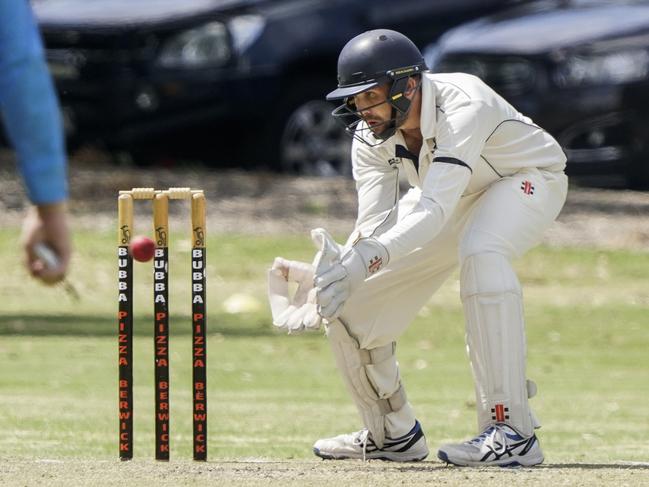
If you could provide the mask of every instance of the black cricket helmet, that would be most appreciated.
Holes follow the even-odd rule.
[[[335,109],[331,114],[346,126],[347,133],[371,146],[378,145],[393,135],[406,118],[411,106],[411,100],[405,96],[408,80],[411,76],[419,74],[426,70],[425,62],[421,53],[415,44],[407,37],[396,31],[384,29],[378,29],[365,32],[348,41],[340,53],[338,61],[338,88],[327,95],[328,101],[344,99],[344,103]],[[388,93],[386,101],[380,103],[389,103],[392,108],[391,118],[382,124],[380,133],[376,132],[377,125],[370,129],[367,124],[357,127],[363,120],[353,101],[354,96],[382,84],[388,84]]]

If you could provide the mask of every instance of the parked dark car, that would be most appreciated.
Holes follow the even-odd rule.
[[[649,183],[649,2],[617,0],[566,0],[539,2],[519,7],[468,23],[448,31],[437,43],[425,49],[425,58],[435,72],[468,72],[479,76],[523,112],[555,136],[568,156],[568,173],[574,175],[593,175],[624,176],[630,187],[646,187]]]
[[[347,40],[363,31],[377,27],[398,29],[421,45],[436,39],[445,30],[464,21],[499,10],[521,1],[511,0],[87,0],[43,0],[34,4],[47,48],[48,61],[60,94],[70,146],[91,142],[98,143],[114,152],[129,152],[139,160],[177,148],[181,153],[196,147],[214,163],[272,164],[282,169],[311,174],[329,174],[347,171],[350,141],[330,116],[332,106],[324,101],[324,94],[335,86],[337,54]]]

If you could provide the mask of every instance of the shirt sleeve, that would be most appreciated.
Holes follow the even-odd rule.
[[[422,185],[421,199],[411,212],[403,217],[397,224],[378,238],[390,254],[390,260],[394,261],[423,246],[435,238],[446,224],[454,211],[471,178],[472,168],[479,159],[491,126],[487,111],[482,103],[467,101],[448,108],[445,112],[441,112],[437,121],[436,134],[436,147],[433,157],[433,161]]]
[[[390,165],[387,158],[381,154],[382,148],[376,147],[369,147],[355,139],[352,148],[352,159],[353,171],[358,197],[358,213],[354,235],[360,235],[364,237],[375,236],[379,234],[396,221],[397,207],[399,196],[399,185],[398,170]]]
[[[461,165],[442,163],[434,163],[429,169],[424,182],[420,199],[411,212],[406,215],[395,225],[386,232],[378,237],[378,241],[384,245],[389,253],[391,262],[405,256],[414,250],[423,246],[429,242],[440,232],[453,212],[471,177],[470,169]]]
[[[45,61],[42,42],[28,2],[24,0],[0,1],[0,111],[8,138],[16,152],[18,163],[30,200],[37,205],[64,201],[68,196],[66,154],[60,112],[52,81]]]

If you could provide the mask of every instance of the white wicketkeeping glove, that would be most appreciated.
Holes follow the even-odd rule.
[[[288,260],[277,257],[268,273],[268,293],[274,325],[290,334],[300,333],[306,329],[317,330],[321,324],[321,318],[318,314],[315,299],[315,290],[313,286],[314,266],[303,262]],[[293,296],[289,296],[289,282],[297,283],[297,288]]]
[[[319,238],[324,242],[320,248],[336,249],[337,253],[331,252],[329,259],[316,265],[314,283],[316,290],[316,300],[320,316],[328,321],[337,318],[344,304],[354,291],[369,277],[385,266],[389,260],[389,255],[386,248],[374,238],[363,238],[359,240],[342,254],[339,246],[327,232],[320,228],[311,232],[319,232]]]

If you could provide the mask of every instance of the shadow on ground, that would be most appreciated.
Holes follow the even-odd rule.
[[[85,315],[31,315],[21,314],[0,316],[0,336],[117,336],[117,319],[112,317]],[[267,337],[278,336],[266,317],[258,315],[234,315],[225,313],[210,315],[208,321],[208,334],[218,334],[230,336],[252,337],[263,336]],[[191,316],[175,315],[170,317],[170,335],[191,335]],[[137,318],[134,324],[134,336],[152,336],[153,330],[153,316],[147,317]]]

